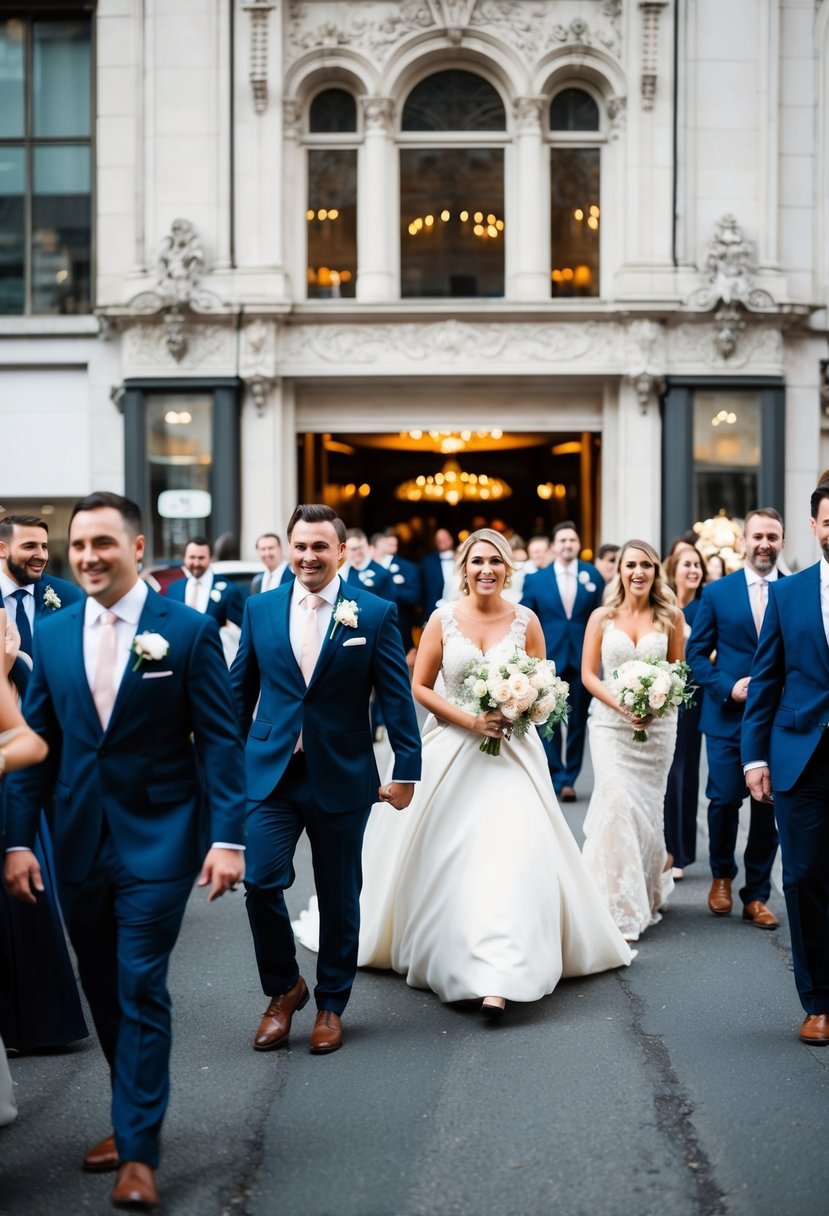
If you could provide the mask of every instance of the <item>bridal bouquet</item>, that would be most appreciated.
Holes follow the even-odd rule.
[[[556,676],[554,662],[531,657],[517,646],[510,658],[489,661],[484,657],[474,661],[467,668],[456,703],[479,714],[496,709],[511,723],[507,738],[514,734],[520,737],[527,733],[531,725],[537,726],[544,737],[551,737],[555,724],[566,721],[568,712],[567,699],[570,685]],[[500,753],[500,738],[485,737],[479,749],[486,754],[496,756]]]
[[[613,671],[609,684],[611,693],[615,696],[620,706],[626,708],[639,718],[663,717],[681,705],[692,704],[695,689],[689,685],[690,669],[684,661],[645,660],[633,659],[622,664],[618,669]],[[645,729],[633,728],[633,742],[644,742],[648,739]]]

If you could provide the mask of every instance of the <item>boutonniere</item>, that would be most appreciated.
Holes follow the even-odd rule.
[[[150,632],[145,632],[135,636],[131,649],[132,653],[137,654],[137,659],[131,671],[137,671],[143,661],[157,661],[165,657],[169,651],[169,642],[161,634]]]
[[[352,629],[357,627],[359,610],[357,603],[352,600],[346,600],[342,598],[338,600],[333,613],[333,623],[331,631],[329,635],[329,640],[333,638],[338,625]]]
[[[221,594],[227,587],[227,581],[222,581],[214,584],[210,594],[210,599],[218,603],[221,599]]]
[[[578,581],[588,592],[592,592],[596,590],[596,585],[592,581],[587,571],[583,570],[578,573]]]
[[[44,606],[49,608],[52,612],[58,609],[62,606],[62,601],[51,585],[47,585],[44,590],[43,599]]]

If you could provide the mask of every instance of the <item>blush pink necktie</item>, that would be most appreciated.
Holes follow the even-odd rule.
[[[765,613],[767,598],[767,581],[761,578],[757,583],[755,621],[758,636],[760,634]]]
[[[100,635],[97,660],[92,693],[102,728],[106,729],[112,713],[116,697],[115,678],[117,655],[117,635],[116,626],[118,618],[114,613],[107,611],[100,615]]]
[[[306,684],[309,684],[318,658],[321,647],[317,613],[317,609],[325,602],[322,597],[314,594],[308,594],[302,601],[305,607],[306,615],[304,623],[301,647],[300,669]]]
[[[567,619],[571,618],[576,596],[575,577],[572,571],[569,569],[562,574],[563,581],[561,585],[561,596]]]

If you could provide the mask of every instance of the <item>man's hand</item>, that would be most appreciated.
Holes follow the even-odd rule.
[[[398,782],[392,781],[380,787],[378,794],[379,800],[390,804],[399,810],[405,809],[411,802],[414,791],[414,783],[408,782]]]
[[[745,774],[745,780],[751,796],[755,801],[766,803],[773,803],[773,795],[769,768],[764,766],[747,770]]]
[[[197,886],[202,887],[212,883],[208,901],[211,902],[229,889],[233,890],[243,878],[245,870],[244,851],[240,849],[230,849],[215,847],[210,849],[206,856]]]
[[[27,849],[9,851],[5,857],[4,878],[8,891],[24,903],[36,904],[36,893],[42,893],[44,889],[40,866],[33,852]]]
[[[731,691],[731,699],[739,703],[744,703],[747,698],[748,690],[750,681],[750,677],[743,677],[735,683]]]

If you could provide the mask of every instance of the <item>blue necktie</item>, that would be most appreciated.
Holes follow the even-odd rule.
[[[28,592],[21,588],[12,594],[17,603],[15,622],[20,635],[21,645],[21,650],[31,657],[33,656],[33,640],[31,628],[25,608],[25,602]]]

